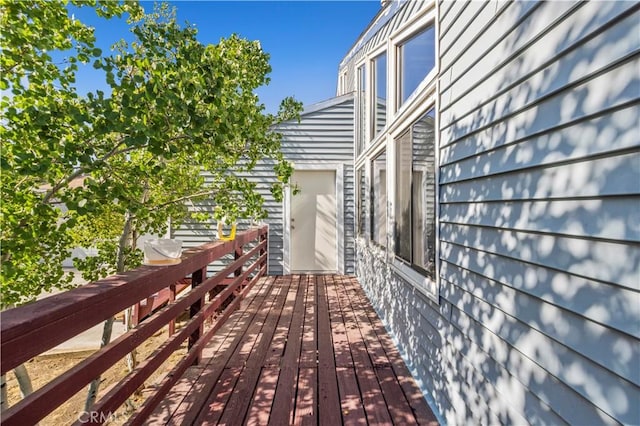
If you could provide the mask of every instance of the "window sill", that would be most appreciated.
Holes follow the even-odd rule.
[[[439,295],[437,281],[428,277],[423,275],[403,262],[397,259],[393,259],[392,264],[392,269],[401,277],[413,286],[417,290],[432,301],[439,305]]]

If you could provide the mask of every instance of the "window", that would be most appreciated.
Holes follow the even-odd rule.
[[[366,200],[365,198],[367,190],[365,177],[364,168],[359,168],[356,173],[356,179],[358,187],[357,202],[357,216],[358,220],[357,229],[357,234],[363,236],[365,235],[366,223]]]
[[[371,135],[372,139],[376,137],[385,126],[386,122],[387,82],[387,55],[386,52],[379,55],[373,59],[372,64],[373,92],[371,98]]]
[[[435,155],[435,137],[434,124],[435,110],[432,109],[416,122],[401,136],[395,141],[396,147],[396,187],[395,220],[395,252],[398,257],[411,265],[415,269],[433,278],[435,274]]]
[[[347,85],[347,73],[346,71],[340,75],[339,86],[339,93],[337,94],[341,95],[345,94],[348,90]]]
[[[432,25],[403,43],[398,47],[399,67],[398,91],[399,97],[398,107],[402,105],[416,89],[424,79],[435,66],[435,30]]]
[[[373,159],[371,167],[372,175],[371,184],[372,182],[371,197],[371,239],[380,245],[386,246],[387,230],[387,187],[386,164],[386,154],[384,150],[378,156]]]
[[[356,152],[358,156],[363,150],[365,141],[366,125],[365,127],[366,119],[366,93],[365,91],[367,82],[366,81],[366,71],[364,63],[363,65],[357,68],[357,93],[356,100],[357,104],[356,115],[357,124],[356,131]]]

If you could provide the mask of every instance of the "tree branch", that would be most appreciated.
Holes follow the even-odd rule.
[[[58,192],[62,188],[73,180],[90,171],[91,169],[87,167],[79,167],[78,169],[69,175],[62,179],[47,192],[44,197],[42,202],[46,204],[50,202],[51,200]],[[116,155],[136,150],[144,147],[147,145],[132,147],[128,147],[120,150],[118,149],[122,144],[126,137],[122,137],[111,150],[98,160],[95,162],[103,162]]]
[[[60,181],[49,190],[45,195],[42,202],[45,204],[49,203],[54,196],[64,186],[69,183],[74,179],[80,176],[85,172],[85,168],[79,168],[74,172],[69,175],[65,178]]]
[[[152,210],[157,210],[172,204],[190,200],[196,198],[211,194],[215,191],[213,190],[214,189],[210,190],[178,198],[158,205],[153,208]]]

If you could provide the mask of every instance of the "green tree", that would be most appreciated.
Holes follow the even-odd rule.
[[[270,189],[278,198],[293,171],[280,152],[280,135],[272,130],[275,123],[296,117],[302,107],[290,98],[284,100],[277,115],[266,114],[254,91],[268,82],[269,58],[257,41],[249,41],[234,35],[212,46],[198,42],[196,28],[177,24],[174,11],[165,4],[145,16],[136,2],[72,2],[89,5],[106,18],[129,13],[134,42],[119,42],[108,56],[95,47],[94,30],[69,16],[65,3],[48,1],[16,2],[2,0],[0,84],[4,92],[1,102],[4,124],[1,133],[1,225],[2,260],[1,271],[2,307],[14,306],[31,300],[43,291],[70,286],[71,277],[64,274],[62,263],[76,246],[96,247],[99,255],[75,263],[87,279],[94,279],[139,265],[141,257],[135,245],[137,236],[143,233],[162,234],[170,217],[173,224],[188,218],[204,219],[187,208],[188,203],[210,198],[215,204],[214,216],[261,218],[266,215],[256,185],[234,172],[252,170],[260,160],[272,164],[277,183]],[[80,96],[74,86],[78,63],[88,63],[103,71],[111,93],[95,92]],[[68,53],[64,63],[55,65],[49,52],[58,50]],[[108,342],[110,332],[108,323],[103,341]]]

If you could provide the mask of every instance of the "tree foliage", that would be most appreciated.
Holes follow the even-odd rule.
[[[76,5],[93,7],[104,19],[128,14],[134,41],[120,42],[107,54],[96,47],[93,29],[70,16],[66,4],[56,1],[17,2],[2,0],[0,19],[2,109],[4,125],[1,130],[1,180],[2,306],[21,304],[54,287],[65,287],[72,279],[63,273],[62,262],[76,246],[98,248],[98,257],[76,262],[90,280],[117,271],[117,247],[127,219],[131,226],[125,236],[129,242],[125,262],[128,268],[140,263],[140,255],[135,246],[136,234],[165,232],[169,217],[175,223],[192,216],[187,203],[210,198],[217,207],[216,216],[263,218],[265,214],[257,187],[234,172],[252,170],[260,160],[272,164],[277,183],[270,190],[279,197],[293,170],[280,153],[280,135],[272,130],[274,123],[297,116],[301,105],[290,98],[284,100],[277,115],[266,114],[254,90],[268,82],[269,58],[257,41],[249,41],[234,35],[212,46],[199,43],[195,26],[177,24],[174,11],[165,4],[145,15],[137,2],[72,2]],[[78,64],[85,63],[103,71],[110,94],[98,90],[79,95],[74,87]],[[53,63],[51,51],[63,51],[66,57],[63,63]]]

